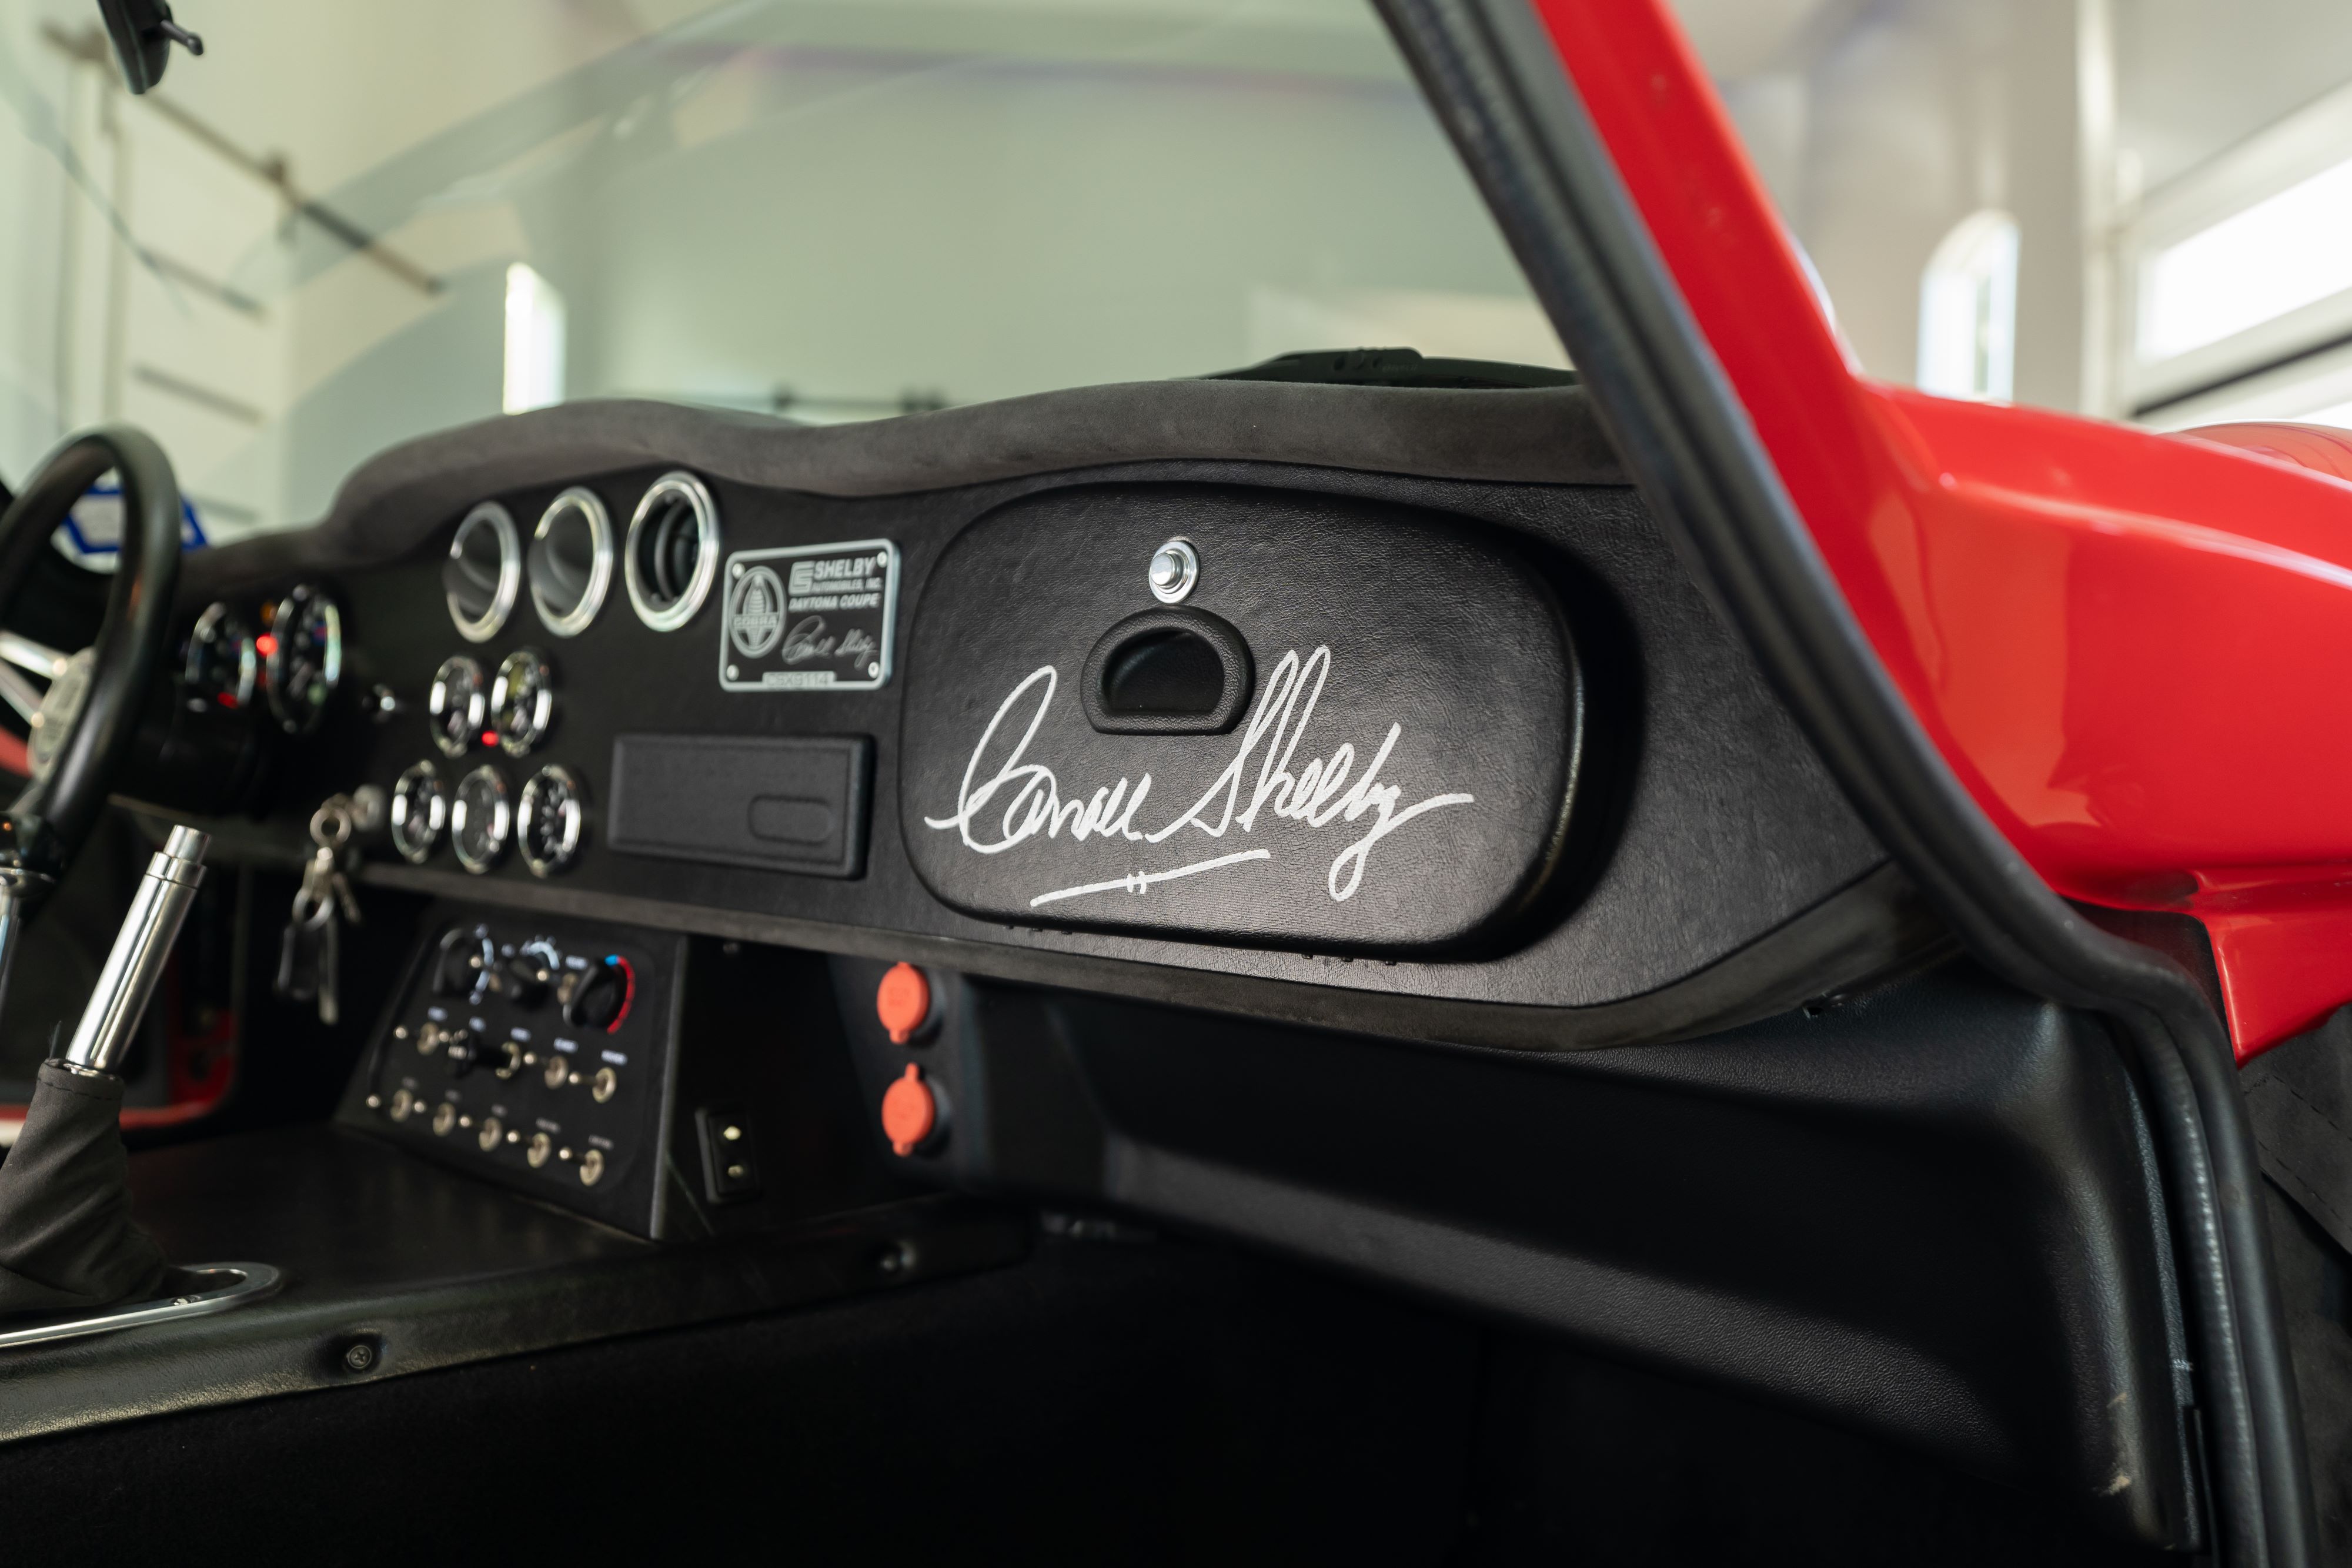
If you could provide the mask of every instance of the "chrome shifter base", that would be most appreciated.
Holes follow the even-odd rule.
[[[0,1330],[0,1350],[54,1342],[215,1313],[262,1300],[275,1293],[284,1281],[280,1270],[267,1264],[238,1262],[191,1266],[174,1270],[176,1292],[138,1302],[118,1303],[71,1317],[51,1319],[19,1328]]]

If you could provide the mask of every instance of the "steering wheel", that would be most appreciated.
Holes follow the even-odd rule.
[[[89,645],[69,655],[0,630],[0,696],[19,712],[30,727],[31,781],[0,820],[0,866],[17,874],[12,881],[42,884],[62,874],[101,812],[136,736],[143,703],[166,650],[180,564],[182,499],[170,461],[153,438],[129,425],[110,425],[73,434],[48,454],[0,517],[0,625],[4,623],[43,551],[72,507],[109,470],[115,472],[122,492],[123,522],[118,563],[97,635]],[[44,692],[26,675],[47,682]]]

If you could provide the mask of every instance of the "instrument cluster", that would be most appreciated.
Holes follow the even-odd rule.
[[[414,864],[429,862],[445,834],[460,866],[476,875],[488,873],[515,847],[534,874],[550,877],[574,862],[586,835],[586,792],[575,774],[557,765],[541,767],[515,796],[496,761],[484,761],[449,781],[441,765],[429,758],[409,767],[394,785],[389,824],[395,849]],[[426,715],[434,744],[446,758],[460,763],[478,747],[520,758],[528,755],[551,733],[557,711],[557,682],[551,660],[538,649],[523,648],[509,653],[489,675],[470,654],[453,654],[436,670],[426,697]]]
[[[343,660],[343,621],[337,601],[321,587],[305,582],[252,614],[228,602],[214,602],[197,620],[185,647],[181,675],[184,699],[194,711],[251,712],[260,698],[277,725],[289,735],[307,735],[320,727],[341,684]]]
[[[469,643],[488,643],[506,630],[526,598],[544,632],[551,638],[577,637],[595,622],[618,578],[640,622],[657,633],[681,629],[702,609],[716,578],[719,551],[719,513],[709,490],[697,476],[676,470],[647,486],[619,538],[603,497],[584,485],[566,488],[546,506],[527,539],[506,507],[486,500],[461,518],[442,569],[443,589],[454,629]],[[440,758],[419,760],[401,774],[393,790],[389,819],[394,846],[411,863],[426,863],[446,837],[457,863],[472,874],[488,873],[513,850],[536,876],[552,876],[574,863],[587,837],[588,800],[583,781],[563,766],[543,765],[515,792],[496,758],[461,766],[478,748],[520,759],[543,744],[558,722],[559,698],[555,661],[540,647],[523,645],[489,668],[469,653],[452,653],[436,671],[425,699],[430,735]]]

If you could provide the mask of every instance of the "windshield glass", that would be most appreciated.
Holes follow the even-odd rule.
[[[89,0],[8,6],[0,32],[0,183],[15,223],[0,251],[15,308],[0,319],[0,475],[17,479],[60,434],[104,419],[138,423],[163,440],[211,540],[315,520],[352,466],[393,442],[461,422],[583,396],[650,396],[828,421],[887,415],[1066,386],[1216,372],[1292,350],[1379,346],[1557,367],[1562,352],[1373,13],[1359,0],[418,0],[396,7],[322,0],[184,0],[178,16],[207,43],[143,98],[123,91]]]

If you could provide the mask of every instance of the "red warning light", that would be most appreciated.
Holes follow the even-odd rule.
[[[278,649],[278,642],[274,635],[267,632],[257,637],[256,645],[258,652],[265,658],[274,655]]]
[[[485,747],[495,747],[499,743],[499,737],[497,732],[493,730],[483,731],[480,738]]]

